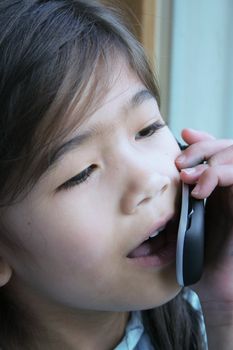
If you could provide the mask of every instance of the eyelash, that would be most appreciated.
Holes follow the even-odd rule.
[[[76,185],[80,185],[81,183],[86,182],[91,175],[94,170],[97,166],[95,165],[91,165],[77,175],[73,177],[59,187],[58,189],[68,189]]]
[[[92,164],[92,165],[88,167],[81,172],[77,175],[73,177],[59,187],[58,190],[61,189],[68,189],[73,187],[74,186],[79,185],[87,181],[89,177],[90,177],[92,173],[97,167],[96,165]],[[135,140],[139,140],[139,139],[151,137],[154,133],[166,125],[166,124],[159,121],[156,121],[156,122],[147,127],[143,129],[136,135]],[[138,134],[144,134],[138,137],[137,136]]]
[[[160,122],[162,121],[157,121],[147,127],[141,130],[138,134],[144,134],[144,135],[140,136],[142,137],[137,138],[137,135],[135,139],[137,140],[143,138],[152,136],[153,134],[166,125],[167,124]],[[145,134],[146,133],[146,136]]]

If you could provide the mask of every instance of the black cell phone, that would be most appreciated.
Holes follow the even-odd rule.
[[[194,284],[201,278],[204,262],[204,222],[205,200],[198,200],[192,197],[190,193],[193,187],[183,183],[182,186],[182,196],[181,211],[178,232],[176,258],[176,274],[179,285],[186,286]]]

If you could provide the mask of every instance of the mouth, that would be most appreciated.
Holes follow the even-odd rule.
[[[176,252],[176,248],[178,228],[178,219],[174,217],[163,224],[158,227],[158,226],[153,230],[149,231],[146,238],[127,255],[127,258],[140,263],[144,265],[155,266],[160,266],[168,263],[175,260]]]

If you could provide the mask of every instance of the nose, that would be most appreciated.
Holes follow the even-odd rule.
[[[171,181],[170,177],[155,169],[157,168],[151,164],[139,163],[141,162],[133,163],[128,162],[126,167],[125,176],[125,180],[121,200],[120,202],[121,210],[124,214],[130,215],[143,206],[150,204],[150,202],[161,195],[168,188]]]

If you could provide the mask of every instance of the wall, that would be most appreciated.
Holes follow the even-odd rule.
[[[171,52],[170,99],[169,100],[169,119],[170,125],[175,134],[179,136],[182,127],[187,126],[208,131],[219,137],[233,137],[233,70],[232,66],[233,58],[233,0],[197,0],[193,1],[179,0],[173,0],[173,7],[171,39],[172,43]]]

